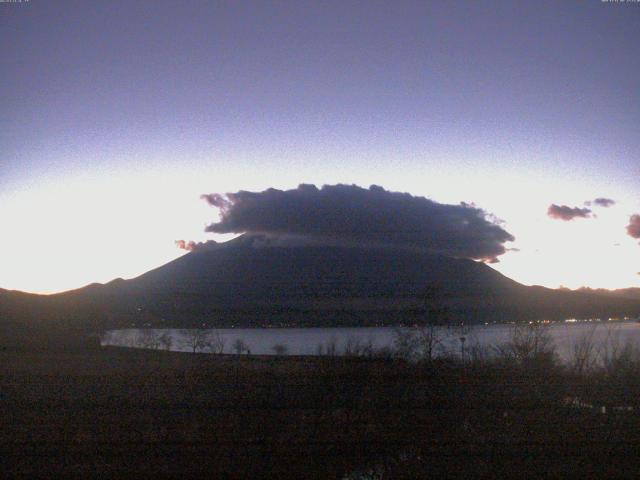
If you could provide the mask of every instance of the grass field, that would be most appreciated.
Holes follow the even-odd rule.
[[[370,472],[369,478],[522,477],[574,477],[633,476],[640,471],[640,411],[603,413],[597,408],[580,408],[567,404],[567,396],[610,398],[609,393],[622,391],[624,397],[635,386],[578,377],[554,367],[515,367],[497,363],[462,365],[446,361],[411,364],[399,360],[331,357],[242,357],[107,348],[94,351],[67,353],[30,353],[5,351],[0,353],[0,454],[7,464],[2,474],[13,477],[91,476],[132,476],[222,478],[366,478],[357,473]]]

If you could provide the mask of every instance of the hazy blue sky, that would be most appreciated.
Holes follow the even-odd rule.
[[[30,0],[22,3],[0,3],[1,72],[0,163],[0,287],[52,291],[139,274],[183,253],[174,246],[175,239],[206,240],[204,228],[217,214],[197,198],[201,193],[297,187],[297,183],[379,185],[446,203],[473,202],[504,221],[504,228],[517,238],[496,268],[519,282],[549,285],[622,287],[640,284],[640,245],[624,231],[631,215],[639,212],[638,179],[640,172],[640,3],[588,1],[219,1],[117,1],[91,2]],[[578,207],[597,197],[613,198],[617,203],[609,208],[592,208],[597,217],[566,222],[546,216],[550,203]]]

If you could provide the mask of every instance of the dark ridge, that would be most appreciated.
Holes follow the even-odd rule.
[[[619,295],[597,291],[554,290],[538,286],[525,286],[506,277],[485,264],[466,259],[457,259],[420,251],[377,248],[326,246],[267,246],[257,237],[242,236],[215,249],[192,252],[131,280],[116,279],[103,285],[95,284],[60,294],[45,296],[0,290],[0,314],[5,330],[19,329],[26,325],[38,329],[63,327],[82,332],[135,325],[180,326],[200,325],[221,326],[365,326],[428,322],[495,322],[546,319],[639,316],[640,299],[629,293]]]

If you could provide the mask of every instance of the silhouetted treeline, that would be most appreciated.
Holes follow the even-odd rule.
[[[38,475],[210,477],[214,478],[364,478],[465,478],[485,476],[511,478],[624,476],[640,468],[638,457],[633,453],[640,443],[640,361],[627,362],[627,368],[585,375],[556,364],[542,336],[526,337],[504,348],[501,357],[490,359],[470,355],[462,362],[451,359],[409,362],[393,357],[359,357],[273,358],[109,349],[94,352],[18,354],[0,351],[0,386],[3,427],[0,431],[0,452],[6,464],[2,475],[27,477]]]

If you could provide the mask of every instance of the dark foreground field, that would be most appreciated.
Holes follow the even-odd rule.
[[[442,362],[414,366],[398,360],[350,358],[257,358],[108,349],[81,354],[0,352],[0,454],[5,465],[2,476],[31,478],[61,475],[116,477],[129,476],[225,478],[334,478],[559,477],[636,477],[640,470],[640,411],[612,411],[602,414],[599,408],[579,408],[566,402],[567,395],[593,396],[591,402],[607,401],[609,387],[623,400],[630,395],[625,386],[583,381],[555,368],[515,368],[498,364],[462,365]]]

